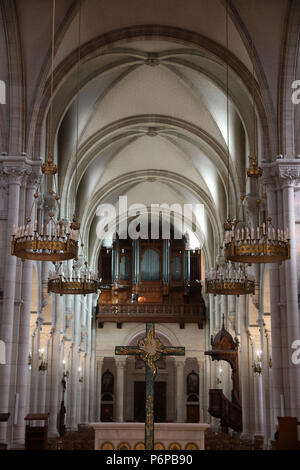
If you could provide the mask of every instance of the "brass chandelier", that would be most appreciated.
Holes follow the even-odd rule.
[[[64,268],[62,262],[56,264],[54,272],[50,274],[48,281],[48,292],[50,292],[61,295],[84,295],[97,293],[99,286],[99,282],[97,274],[92,271],[88,265],[83,253],[80,255],[81,261],[76,260],[73,264],[72,269]],[[80,37],[81,15],[81,2],[80,0],[78,23],[78,52],[77,75],[77,87],[76,110],[76,149],[75,153],[76,157],[75,176],[75,206],[73,220],[70,226],[73,231],[75,230],[79,233],[80,225],[76,215],[78,213],[77,206],[76,189],[77,191],[77,176],[78,140],[78,127],[79,105],[79,75],[80,53]],[[83,251],[84,246],[82,242],[81,248]]]
[[[61,295],[76,295],[80,294],[84,296],[88,294],[97,293],[99,286],[98,276],[88,267],[88,263],[85,261],[83,265],[74,264],[70,272],[68,270],[64,271],[62,262],[56,266],[56,270],[49,275],[48,284],[48,292],[50,292]]]
[[[225,249],[226,259],[232,261],[242,263],[254,264],[282,262],[290,258],[290,242],[288,228],[284,231],[279,229],[275,230],[273,226],[271,217],[268,217],[266,221],[255,227],[248,225],[241,228],[236,228],[237,224],[235,221],[230,232],[227,231]]]
[[[258,222],[255,226],[244,222],[244,210],[243,213],[243,220],[238,220],[234,221],[228,220],[225,229],[225,253],[226,259],[235,262],[252,264],[273,263],[280,262],[290,259],[290,241],[288,229],[275,229],[272,223],[272,218],[268,216],[261,206],[262,201],[267,196],[261,191],[262,185],[260,182],[263,172],[262,168],[258,166],[258,161],[256,155],[256,120],[254,94],[254,61],[253,42],[252,44],[252,99],[253,117],[254,139],[253,146],[254,154],[250,159],[250,165],[247,170],[247,176],[257,187],[256,200],[258,207]],[[242,204],[244,204],[245,198],[241,197]]]
[[[25,219],[24,225],[18,226],[13,226],[11,249],[11,254],[24,260],[55,261],[67,260],[77,258],[78,250],[78,245],[79,227],[72,223],[66,226],[60,218],[55,218],[54,211],[50,209],[49,215],[49,222],[44,225],[43,214],[39,214],[38,208],[39,188],[37,184],[30,216]],[[50,151],[47,160],[42,166],[42,174],[45,180],[45,186],[50,187],[49,191],[50,199],[52,199],[52,207],[57,203],[59,215],[59,204],[60,196],[53,189],[53,180],[57,172],[57,168],[53,161],[53,157]],[[51,92],[49,118],[49,124],[50,150],[53,146],[53,121],[52,117],[53,99],[53,75],[54,53],[55,13],[55,0],[53,0],[52,19],[51,69]],[[48,177],[51,181],[46,181]]]
[[[206,290],[209,294],[218,295],[234,295],[238,296],[240,295],[255,294],[255,284],[254,280],[248,277],[245,265],[236,265],[230,262],[226,263],[225,262],[221,264],[217,264],[215,269],[211,270],[206,276]]]
[[[255,290],[255,285],[254,280],[248,278],[245,266],[227,262],[223,256],[218,256],[217,258],[216,267],[206,274],[206,290],[208,294],[219,295],[241,295],[254,294]],[[228,196],[227,203],[227,211],[228,217],[224,224],[225,235],[232,228],[232,224],[230,214],[230,199],[229,176],[230,154],[229,145],[230,141],[229,124],[229,100],[228,77],[229,68],[227,61],[226,70],[226,96],[227,106],[226,110],[227,118],[227,160],[228,164],[227,187],[227,192]],[[226,38],[227,52],[228,50],[228,2],[226,2]]]

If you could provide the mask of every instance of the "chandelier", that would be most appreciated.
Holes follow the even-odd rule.
[[[45,187],[49,187],[50,203],[51,209],[48,215],[49,219],[48,223],[44,223],[44,214],[38,212],[39,184],[37,185],[29,218],[25,216],[24,224],[17,226],[13,226],[11,246],[11,254],[24,260],[54,261],[53,262],[77,258],[78,250],[78,245],[79,227],[72,223],[66,227],[58,215],[57,219],[55,217],[53,207],[56,203],[58,207],[58,214],[60,213],[59,194],[52,189],[55,184],[55,176],[57,172],[57,168],[53,161],[53,157],[50,151],[47,160],[42,166],[42,176],[44,177]],[[54,43],[55,19],[55,0],[53,0],[52,25],[52,43],[51,66],[51,92],[49,118],[49,130],[50,150],[53,146],[53,122],[52,124],[53,93]]]
[[[206,290],[209,294],[218,295],[241,295],[254,294],[255,290],[255,285],[254,281],[248,278],[245,267],[241,265],[236,265],[233,263],[226,263],[224,256],[218,256],[216,262],[216,268],[211,270],[206,276]],[[232,227],[232,220],[230,214],[230,189],[229,185],[230,165],[230,144],[229,121],[229,90],[228,83],[229,71],[228,62],[226,65],[226,108],[227,146],[227,193],[228,197],[227,202],[227,218],[224,224],[225,236]],[[228,52],[228,0],[226,3],[226,44]],[[224,249],[222,245],[221,250]]]
[[[258,205],[258,222],[254,224],[244,222],[244,206],[242,220],[231,221],[225,228],[225,253],[226,259],[234,262],[251,264],[272,263],[280,262],[290,259],[290,241],[288,229],[275,228],[272,223],[272,218],[267,216],[267,212],[261,205],[262,200],[267,197],[262,190],[262,184],[260,183],[263,172],[262,168],[258,164],[256,153],[256,119],[254,93],[254,59],[253,42],[252,45],[252,101],[254,138],[253,139],[253,156],[250,157],[250,165],[247,169],[247,176],[252,182],[252,188],[256,185],[256,201]],[[246,197],[241,196],[242,206]]]
[[[272,218],[268,217],[266,221],[255,227],[246,224],[239,229],[237,222],[233,223],[231,231],[227,231],[225,242],[225,254],[227,260],[243,263],[253,264],[281,262],[290,258],[290,242],[288,228],[284,231],[279,229],[275,230],[272,224]]]
[[[236,265],[233,263],[227,262],[229,263],[217,264],[216,268],[207,273],[206,278],[206,290],[209,294],[218,295],[234,295],[238,296],[240,295],[255,294],[255,285],[254,280],[249,278],[246,271],[246,267],[243,265]]]
[[[54,214],[52,211],[49,215],[50,219],[49,223],[45,226],[39,223],[37,218],[31,222],[30,218],[26,218],[26,225],[16,227],[14,224],[13,228],[11,250],[11,254],[25,260],[56,261],[67,260],[77,258],[78,250],[78,230],[71,229],[71,223],[65,228],[63,221],[54,219]]]
[[[70,295],[77,295],[79,294],[84,295],[97,293],[99,286],[99,282],[97,274],[90,269],[86,261],[81,265],[75,263],[70,271],[68,269],[64,271],[62,262],[57,265],[55,271],[50,273],[48,281],[48,292],[50,292],[61,295],[65,294]]]

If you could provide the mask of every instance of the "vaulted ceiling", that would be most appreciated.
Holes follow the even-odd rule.
[[[101,241],[96,234],[98,204],[111,203],[117,206],[119,195],[128,195],[128,204],[138,202],[148,206],[152,203],[203,203],[205,208],[203,215],[197,216],[205,243],[206,263],[212,263],[221,240],[222,226],[229,204],[233,215],[237,214],[240,195],[246,191],[245,169],[254,139],[252,96],[253,89],[256,108],[258,157],[267,160],[274,158],[278,151],[277,118],[282,47],[292,2],[285,0],[229,0],[229,50],[226,49],[225,23],[226,13],[224,0],[154,0],[147,2],[136,0],[85,0],[79,1],[59,0],[56,4],[56,41],[53,115],[56,140],[55,155],[59,169],[59,186],[62,199],[62,216],[71,219],[77,198],[83,240],[95,265]],[[25,149],[32,158],[45,157],[47,150],[47,121],[50,91],[50,50],[52,1],[17,0],[13,3],[22,60],[22,76],[24,87]],[[228,177],[227,139],[226,71],[227,62],[229,66],[229,138],[230,161]],[[7,78],[12,59],[1,45],[0,52],[3,67],[2,76]],[[12,10],[7,1],[3,0],[1,21],[7,22]],[[252,80],[252,45],[253,40],[255,76]],[[9,119],[2,118],[3,126],[9,127]]]

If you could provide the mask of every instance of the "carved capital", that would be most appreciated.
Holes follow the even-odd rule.
[[[296,187],[300,186],[300,161],[293,159],[280,159],[282,160],[277,160],[271,163],[266,163],[262,165],[264,171],[263,175],[264,183],[268,186],[268,190],[279,188],[286,186],[292,187]]]
[[[12,185],[15,184],[20,186],[25,184],[27,176],[31,174],[31,170],[30,166],[27,165],[23,163],[23,162],[19,164],[15,164],[15,162],[4,162],[3,165],[2,170],[4,175],[6,175],[8,185]]]
[[[118,369],[122,369],[124,368],[126,363],[126,359],[122,358],[115,358],[115,362],[117,370]],[[97,361],[98,363],[98,358]]]
[[[286,186],[295,187],[300,186],[300,165],[280,165],[279,168],[279,176],[281,184],[281,185]]]

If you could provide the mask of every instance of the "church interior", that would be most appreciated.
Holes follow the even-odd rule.
[[[300,263],[300,92],[300,0],[0,0],[0,449],[103,450],[271,450],[300,449],[300,326],[299,307]]]

